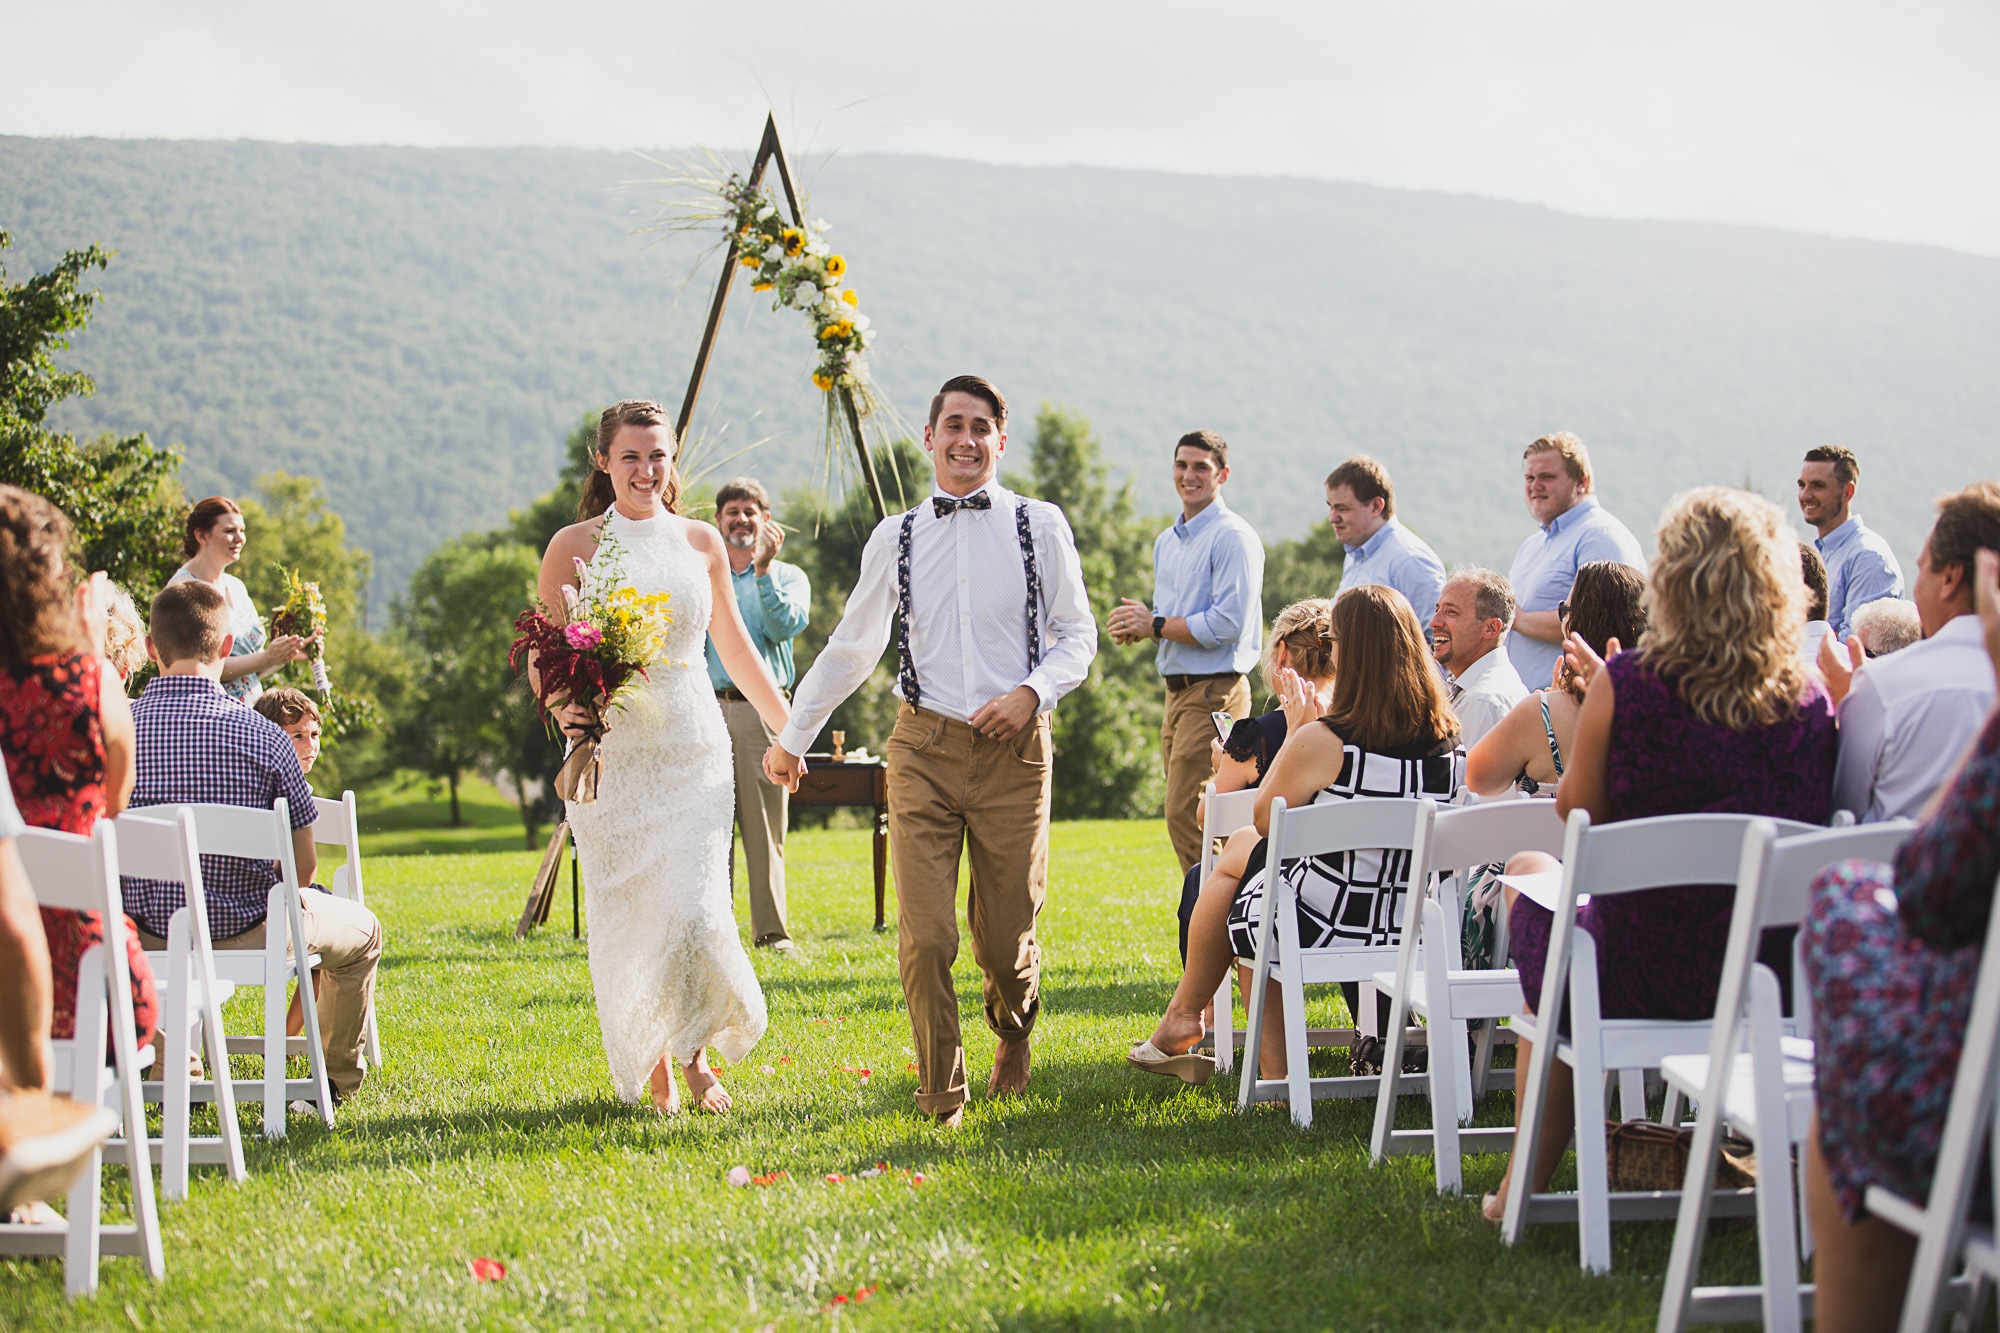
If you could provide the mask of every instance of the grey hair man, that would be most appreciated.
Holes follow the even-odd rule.
[[[775,559],[785,540],[783,529],[773,517],[768,491],[752,477],[735,477],[724,483],[716,492],[714,522],[724,538],[730,563],[732,589],[751,641],[765,661],[781,690],[789,690],[794,680],[793,641],[808,625],[811,586],[804,569]],[[708,673],[719,700],[731,739],[735,775],[736,815],[743,841],[755,946],[786,951],[794,947],[788,928],[784,853],[789,791],[766,778],[761,760],[776,738],[754,707],[730,679],[711,640],[706,649]]]
[[[1921,618],[1915,603],[1904,599],[1884,597],[1865,604],[1854,612],[1852,620],[1853,634],[1861,640],[1865,656],[1870,659],[1889,655],[1918,642],[1923,638]]]
[[[1508,578],[1491,569],[1469,565],[1453,571],[1440,591],[1429,626],[1434,656],[1447,674],[1447,693],[1460,723],[1462,743],[1470,748],[1531,693],[1503,648],[1516,614],[1516,601]]]

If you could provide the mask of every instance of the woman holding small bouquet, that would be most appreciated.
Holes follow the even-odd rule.
[[[242,510],[232,499],[214,495],[194,504],[186,521],[183,546],[187,559],[168,582],[195,580],[209,584],[223,594],[228,606],[233,644],[223,666],[222,689],[241,702],[252,705],[263,690],[261,675],[293,662],[308,660],[313,641],[299,635],[281,634],[267,638],[265,626],[242,580],[226,570],[240,559],[247,544],[247,531]]]
[[[711,636],[727,671],[774,731],[789,721],[787,703],[749,639],[733,596],[726,550],[714,526],[679,517],[674,434],[664,407],[649,401],[625,401],[604,410],[598,426],[594,471],[584,491],[578,521],[553,537],[543,561],[538,589],[543,611],[521,621],[536,693],[578,748],[596,742],[594,799],[586,783],[567,807],[586,887],[590,962],[602,1032],[617,1094],[635,1104],[646,1087],[661,1114],[676,1113],[682,1103],[669,1066],[679,1065],[690,1096],[702,1110],[725,1112],[732,1099],[707,1064],[707,1046],[733,1061],[747,1054],[768,1025],[762,992],[738,934],[727,874],[734,810],[733,751],[705,666],[704,635]],[[592,658],[579,675],[577,656],[599,649],[605,619],[616,629],[620,613],[645,617],[660,630],[644,636],[651,658],[628,677]],[[564,680],[603,679],[596,698],[567,697],[555,676],[559,652]],[[548,680],[536,664],[547,658]]]

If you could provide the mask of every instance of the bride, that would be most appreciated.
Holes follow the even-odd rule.
[[[605,410],[598,425],[594,471],[585,488],[577,522],[555,534],[541,564],[538,591],[545,608],[564,607],[563,587],[577,587],[579,564],[594,561],[605,533],[613,538],[624,581],[644,593],[669,592],[672,621],[665,660],[651,664],[633,699],[608,715],[597,799],[567,807],[587,897],[590,963],[602,1033],[617,1095],[634,1104],[647,1084],[655,1110],[673,1115],[682,1104],[669,1064],[679,1065],[691,1099],[705,1111],[726,1112],[732,1100],[706,1059],[710,1044],[728,1061],[745,1056],[768,1026],[764,997],[738,934],[727,873],[734,811],[732,747],[704,663],[703,635],[711,634],[726,670],[774,731],[789,720],[785,699],[750,642],[733,595],[725,546],[714,527],[679,516],[674,434],[664,407],[649,401],[624,401]],[[555,710],[565,734],[579,737],[590,713],[572,702]]]

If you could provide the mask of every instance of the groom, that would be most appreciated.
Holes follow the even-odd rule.
[[[772,782],[794,785],[806,751],[833,710],[866,679],[882,655],[898,614],[898,719],[886,747],[890,850],[897,888],[899,968],[920,1064],[917,1105],[949,1128],[957,1126],[970,1093],[951,969],[958,950],[956,892],[962,848],[970,857],[969,921],[974,954],[982,971],[986,1023],[1000,1039],[988,1095],[1020,1093],[1029,1083],[1029,1040],[1040,1006],[1036,919],[1045,897],[1052,756],[1049,713],[1059,698],[1084,680],[1096,649],[1096,632],[1070,527],[1059,508],[1012,494],[995,479],[1006,441],[1006,401],[988,380],[970,375],[949,379],[933,400],[923,438],[936,472],[933,494],[916,508],[881,521],[865,545],[859,577],[839,625],[796,690],[789,723],[765,757]]]

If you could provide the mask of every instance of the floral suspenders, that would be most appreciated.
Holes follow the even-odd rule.
[[[905,514],[899,531],[897,572],[899,625],[897,642],[898,658],[898,692],[914,707],[920,706],[921,694],[910,648],[911,596],[911,553],[913,524],[919,510],[913,508]],[[1039,612],[1042,600],[1042,588],[1034,549],[1027,500],[1018,500],[1015,509],[1015,526],[1023,563],[1027,593],[1026,632],[1027,658],[1031,672],[1041,664],[1041,639]],[[956,503],[944,497],[932,497],[938,516],[947,518],[961,508],[991,509],[990,495],[985,491]]]

